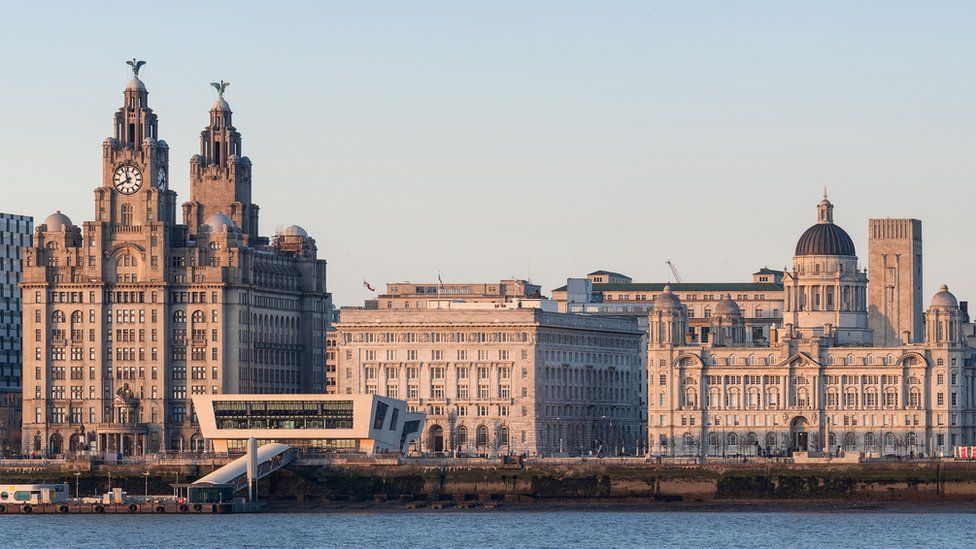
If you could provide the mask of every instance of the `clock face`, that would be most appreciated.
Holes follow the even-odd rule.
[[[123,165],[118,167],[114,174],[113,181],[114,185],[119,192],[126,195],[131,195],[140,189],[142,185],[142,175],[138,168],[132,165]]]
[[[160,189],[166,190],[167,186],[166,172],[163,167],[159,167],[157,174],[157,184]]]

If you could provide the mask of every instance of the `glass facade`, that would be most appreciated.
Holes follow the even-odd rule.
[[[265,444],[274,443],[280,443],[297,448],[319,450],[326,452],[331,451],[349,451],[356,452],[360,450],[359,441],[354,439],[333,439],[263,439],[256,441],[259,447]],[[241,454],[246,453],[246,447],[247,441],[244,439],[232,439],[227,441],[228,453],[235,454]]]
[[[213,405],[217,429],[353,429],[353,404],[352,400],[330,401],[273,401],[250,400],[246,401],[214,401]]]
[[[26,216],[0,213],[0,388],[20,388],[22,364],[21,348],[22,332],[21,315],[22,309],[21,292],[18,285],[22,272],[22,258],[23,248],[31,246],[33,225],[33,218]]]

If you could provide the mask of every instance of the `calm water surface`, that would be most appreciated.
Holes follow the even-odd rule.
[[[860,512],[846,513],[674,512],[598,511],[574,512],[491,512],[430,512],[338,514],[273,514],[212,516],[0,515],[0,547],[429,547],[544,547],[548,548],[581,547],[849,547],[867,546],[902,547],[972,547],[976,541],[976,514]]]

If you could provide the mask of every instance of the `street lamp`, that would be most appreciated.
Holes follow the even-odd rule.
[[[81,473],[77,471],[73,473],[76,478],[76,498],[80,498],[80,477]]]
[[[150,471],[145,471],[143,474],[145,482],[145,484],[144,503],[149,501],[148,500],[148,479],[150,475]]]
[[[112,475],[110,470],[108,473],[108,492],[110,493],[112,490]]]
[[[564,433],[562,422],[562,417],[558,417],[554,419],[556,419],[559,430],[559,451],[560,455],[564,453],[563,442],[563,431]]]

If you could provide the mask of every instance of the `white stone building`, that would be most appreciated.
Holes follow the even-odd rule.
[[[784,325],[772,328],[768,344],[760,345],[744,336],[745,323],[740,306],[727,294],[711,313],[711,341],[704,343],[690,339],[687,307],[670,288],[656,296],[649,319],[648,354],[648,416],[651,454],[709,456],[772,454],[843,449],[877,455],[932,455],[940,451],[951,455],[953,445],[976,444],[975,350],[966,335],[973,331],[961,306],[945,285],[933,297],[924,315],[924,334],[909,334],[902,344],[876,347],[868,322],[868,277],[859,267],[852,239],[832,221],[832,205],[825,197],[818,207],[818,220],[797,242],[792,269],[784,274]],[[883,318],[886,308],[873,308],[881,325],[909,326],[914,313],[900,313],[909,320]],[[920,275],[900,278],[902,284],[916,285]],[[888,293],[909,295],[915,290],[911,287]],[[875,230],[869,238],[887,236]],[[897,277],[888,277],[886,284],[897,283]]]

